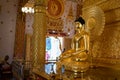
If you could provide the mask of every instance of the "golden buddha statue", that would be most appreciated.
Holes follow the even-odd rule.
[[[60,55],[59,60],[56,64],[57,66],[57,71],[59,71],[61,67],[62,66],[64,65],[65,70],[68,70],[76,72],[84,72],[88,70],[89,66],[88,55],[89,57],[88,51],[89,53],[89,36],[87,32],[85,30],[85,22],[83,18],[81,17],[79,17],[79,18],[75,20],[75,30],[76,32],[73,38],[72,37],[71,49],[67,51],[66,51]]]

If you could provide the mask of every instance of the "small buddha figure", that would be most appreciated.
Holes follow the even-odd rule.
[[[89,57],[88,59],[89,55],[88,53],[89,51],[89,36],[87,32],[85,30],[85,22],[83,18],[81,17],[79,17],[79,18],[75,20],[75,32],[76,32],[73,38],[72,37],[71,49],[66,51],[60,55],[59,60],[56,64],[57,64],[57,68],[58,72],[60,69],[59,69],[63,64],[66,71],[67,70],[68,70],[76,72],[84,72],[88,70],[89,66],[89,60],[88,62]]]

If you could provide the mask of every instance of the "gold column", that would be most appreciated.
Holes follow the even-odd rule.
[[[35,9],[34,18],[33,33],[32,42],[32,49],[33,53],[32,51],[33,57],[33,65],[35,69],[37,68],[41,70],[42,71],[44,71],[45,59],[45,44],[46,36],[45,38],[46,34],[46,1],[48,0],[35,0],[35,4],[34,9]]]
[[[25,57],[25,61],[31,61],[31,34],[26,34],[26,52]]]

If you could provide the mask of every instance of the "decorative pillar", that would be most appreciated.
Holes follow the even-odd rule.
[[[25,55],[24,57],[25,53],[25,16],[22,12],[21,9],[23,5],[24,7],[24,4],[28,1],[26,0],[19,0],[18,3],[19,1],[18,6],[17,15],[16,24],[16,28],[15,37],[15,41],[14,45],[15,43],[14,48],[14,56],[12,57],[19,59],[24,59]]]
[[[35,69],[39,69],[40,71],[44,71],[45,61],[45,47],[46,43],[45,45],[46,39],[46,1],[48,0],[35,0],[34,11],[35,9],[34,18],[33,30],[32,43],[32,49],[33,61],[33,65]]]
[[[31,34],[26,34],[26,50],[25,59],[26,63],[24,64],[28,65],[26,67],[30,66],[29,67],[31,66]]]

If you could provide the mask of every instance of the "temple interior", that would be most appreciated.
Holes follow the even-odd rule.
[[[0,0],[0,80],[120,80],[120,45],[119,40],[120,42],[120,35],[119,37],[120,31],[120,0]],[[77,35],[76,26],[77,24],[77,29],[81,29],[81,33]],[[79,25],[79,21],[79,17],[83,19],[81,23],[81,19]],[[75,23],[76,20],[78,23],[76,24]],[[88,40],[88,43],[85,42]]]

